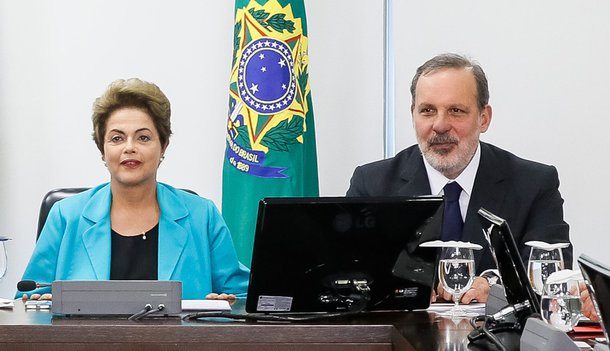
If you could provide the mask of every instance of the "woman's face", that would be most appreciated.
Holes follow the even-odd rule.
[[[115,186],[136,186],[148,183],[156,184],[156,173],[165,149],[161,144],[158,132],[149,114],[141,109],[128,107],[119,109],[111,113],[106,123],[106,132],[104,138],[104,153],[103,158],[106,163],[111,176],[111,183]]]

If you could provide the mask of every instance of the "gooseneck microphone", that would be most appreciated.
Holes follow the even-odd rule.
[[[17,283],[17,288],[18,290],[23,292],[27,291],[31,291],[41,287],[45,287],[52,286],[52,284],[46,283],[38,283],[32,280],[22,280]]]

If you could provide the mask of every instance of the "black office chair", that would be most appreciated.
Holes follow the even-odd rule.
[[[40,209],[38,223],[38,228],[37,233],[36,240],[38,240],[47,218],[50,210],[54,203],[65,198],[79,193],[89,189],[90,188],[60,188],[49,191],[44,197]]]
[[[49,191],[44,197],[40,209],[38,222],[38,226],[36,240],[37,241],[40,235],[45,223],[48,216],[50,210],[54,203],[67,197],[69,197],[89,189],[91,188],[59,188]],[[189,192],[195,195],[199,195],[197,193],[191,190],[187,189],[180,189]]]

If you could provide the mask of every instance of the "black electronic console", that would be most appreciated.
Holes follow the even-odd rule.
[[[486,337],[497,345],[498,341],[495,333],[507,331],[519,334],[523,331],[526,322],[529,317],[540,312],[540,303],[537,296],[530,284],[523,262],[508,224],[505,220],[485,209],[481,208],[478,213],[484,235],[489,244],[492,254],[497,265],[500,276],[506,295],[507,305],[495,314],[480,317],[477,321],[484,321],[483,325],[472,331],[468,337],[471,342]]]

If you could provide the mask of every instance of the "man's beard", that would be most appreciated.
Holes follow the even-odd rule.
[[[478,138],[473,136],[464,140],[460,143],[459,139],[448,134],[435,134],[424,143],[419,139],[420,149],[429,164],[435,169],[444,175],[449,178],[459,175],[467,166],[471,160],[476,150],[478,143]],[[433,146],[442,144],[452,144],[452,148],[438,148],[434,149]]]

